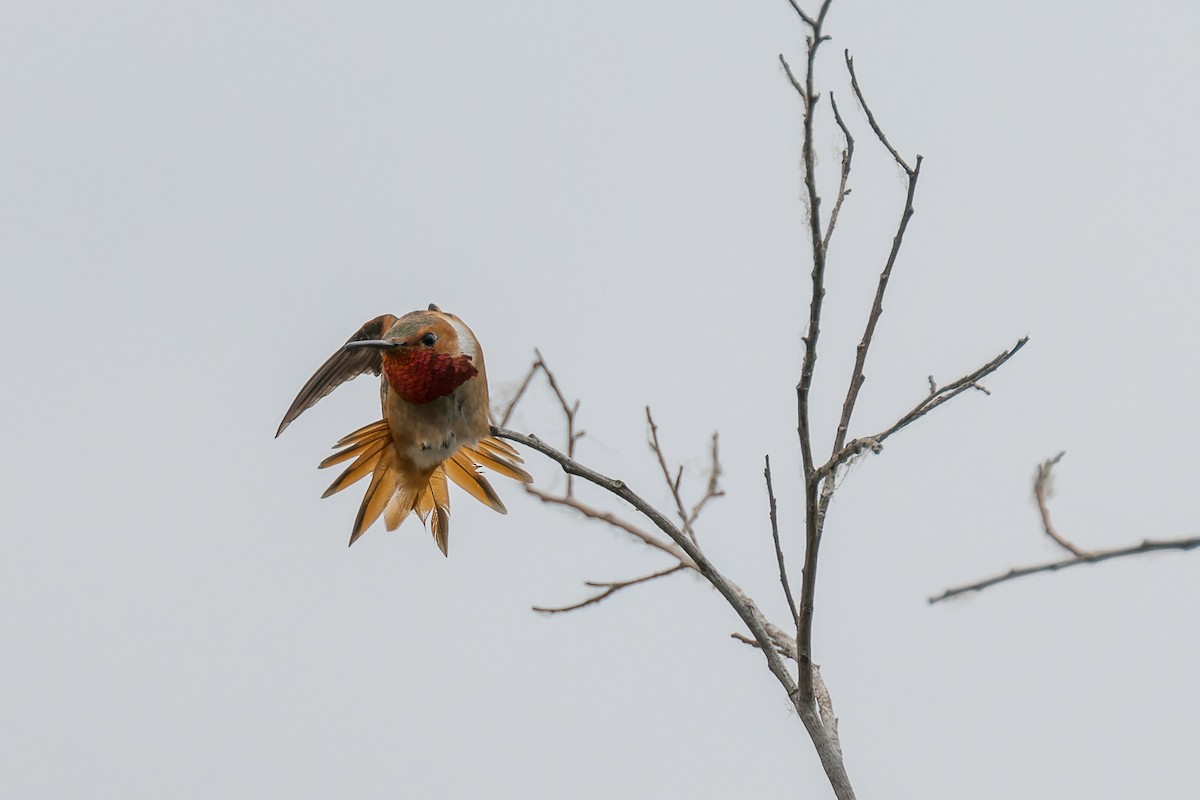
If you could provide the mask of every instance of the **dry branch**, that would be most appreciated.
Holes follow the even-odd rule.
[[[858,437],[844,446],[825,464],[817,472],[822,476],[830,476],[844,463],[868,449],[878,453],[884,441],[939,406],[968,390],[973,389],[989,393],[976,382],[996,371],[1023,347],[1028,341],[1028,337],[1021,337],[1014,346],[972,372],[945,386],[937,387],[931,379],[931,392],[889,427],[872,436]]]
[[[628,502],[680,547],[695,564],[695,569],[718,590],[747,626],[767,657],[768,666],[790,695],[796,691],[795,683],[777,654],[767,631],[765,618],[755,604],[714,566],[685,533],[660,511],[635,492],[623,481],[606,476],[573,459],[535,436],[493,426],[492,434],[526,446],[547,456],[559,464],[564,471],[581,478]]]
[[[1003,582],[1040,573],[1057,571],[1084,564],[1091,564],[1124,557],[1163,551],[1188,551],[1200,547],[1200,536],[1182,539],[1162,540],[1147,539],[1138,544],[1125,547],[1106,550],[1092,551],[1083,555],[1025,567],[1013,568],[1004,573],[969,584],[948,589],[939,595],[928,598],[930,605],[964,594],[979,591]]]
[[[1200,547],[1200,537],[1160,540],[1146,539],[1136,544],[1104,550],[1084,551],[1059,534],[1051,522],[1048,504],[1049,485],[1053,469],[1066,453],[1061,452],[1055,456],[1042,462],[1036,472],[1033,491],[1042,520],[1044,533],[1058,545],[1072,554],[1070,557],[1023,567],[1014,567],[1005,572],[972,583],[946,589],[941,594],[929,597],[928,602],[933,604],[972,592],[978,592],[995,585],[1019,578],[1041,573],[1054,572],[1085,564],[1092,564],[1114,559],[1163,551],[1188,551]]]
[[[1034,496],[1040,512],[1043,524],[1043,528],[1048,537],[1061,547],[1077,557],[1086,556],[1085,552],[1059,534],[1052,523],[1048,505],[1048,498],[1054,465],[1058,464],[1065,455],[1063,451],[1039,465],[1034,484]]]
[[[595,593],[572,605],[536,608],[546,613],[560,613],[595,605],[625,589],[693,569],[717,589],[742,620],[747,631],[731,634],[761,651],[770,670],[783,687],[806,728],[838,800],[853,800],[854,794],[844,766],[832,701],[813,657],[812,636],[818,561],[826,514],[835,489],[838,467],[868,449],[877,451],[887,438],[968,389],[986,390],[978,382],[1008,361],[1026,343],[1026,338],[967,375],[941,388],[930,378],[930,393],[888,428],[873,435],[846,441],[859,395],[866,378],[866,361],[883,311],[885,295],[912,216],[923,157],[917,155],[912,167],[891,144],[867,103],[848,52],[844,56],[852,90],[875,136],[907,175],[907,191],[891,246],[884,260],[834,434],[828,462],[818,465],[814,455],[811,402],[821,329],[829,247],[849,188],[855,141],[831,94],[832,116],[845,141],[836,198],[827,221],[821,222],[821,198],[815,173],[814,124],[819,98],[813,84],[818,47],[828,39],[822,28],[832,0],[824,0],[817,15],[806,13],[796,0],[788,1],[806,29],[805,70],[799,78],[783,54],[778,58],[803,107],[802,159],[805,214],[811,259],[807,325],[803,335],[804,351],[796,387],[798,436],[803,466],[804,512],[804,553],[799,596],[792,593],[769,457],[764,470],[769,506],[769,519],[780,580],[794,626],[794,636],[767,621],[753,600],[711,564],[699,546],[694,523],[709,501],[721,495],[718,439],[714,433],[707,487],[690,509],[682,492],[682,467],[672,468],[662,446],[657,425],[648,408],[649,442],[674,507],[667,514],[651,505],[622,481],[600,474],[575,458],[577,403],[568,402],[540,353],[493,433],[543,453],[557,463],[568,476],[566,492],[559,497],[528,486],[527,491],[545,503],[563,506],[589,519],[601,521],[674,558],[677,563],[630,580],[585,582]],[[568,424],[565,453],[536,437],[506,429],[514,409],[538,372],[543,372]],[[653,527],[647,529],[576,499],[572,477],[580,477],[632,505]],[[794,676],[788,660],[798,665]]]
[[[601,588],[605,590],[592,597],[571,605],[559,607],[548,607],[534,606],[533,611],[550,614],[567,612],[580,609],[597,603],[611,596],[622,589],[652,581],[672,574],[690,566],[682,562],[670,568],[637,578],[624,581],[606,582],[586,581],[585,585],[594,588]]]
[[[784,556],[780,539],[777,512],[777,505],[774,493],[770,463],[770,457],[766,455],[765,460],[764,477],[768,494],[769,506],[769,517],[781,583],[794,625],[798,623],[798,611],[795,603],[786,569],[786,560]]]

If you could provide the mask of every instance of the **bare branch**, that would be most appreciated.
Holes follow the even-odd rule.
[[[1071,557],[1029,566],[1013,568],[1004,573],[958,587],[949,588],[939,595],[928,598],[930,605],[963,594],[979,591],[1004,582],[1031,575],[1047,572],[1054,572],[1083,564],[1091,564],[1109,560],[1161,551],[1188,551],[1200,547],[1200,536],[1180,539],[1156,540],[1146,539],[1137,544],[1104,550],[1085,551],[1057,533],[1050,519],[1048,504],[1048,496],[1053,467],[1061,461],[1066,452],[1061,452],[1039,465],[1034,482],[1034,493],[1042,519],[1044,532],[1059,546],[1071,553]]]
[[[1079,556],[1013,569],[1001,574],[969,584],[945,590],[942,594],[928,598],[930,605],[967,593],[979,591],[1003,582],[1040,573],[1057,571],[1084,564],[1093,564],[1112,559],[1138,555],[1161,551],[1188,551],[1200,547],[1200,536],[1190,538],[1167,540],[1153,540],[1147,539],[1135,545],[1107,550],[1092,551]]]
[[[535,350],[538,357],[531,365],[517,391],[510,401],[501,417],[500,426],[506,426],[519,402],[523,397],[538,369],[543,366],[540,354]]]
[[[530,484],[525,484],[525,491],[548,505],[557,505],[571,509],[589,519],[602,522],[625,532],[646,544],[690,565],[690,560],[685,553],[672,542],[660,538],[619,517],[612,513],[595,508],[580,501],[576,497],[556,496],[542,492]]]
[[[1028,341],[1028,337],[1022,337],[1015,345],[971,373],[943,387],[937,387],[890,427],[872,436],[856,438],[847,444],[817,471],[819,477],[830,475],[843,463],[868,449],[878,452],[886,439],[949,400],[970,389],[985,391],[976,381],[995,371],[1020,350]]]
[[[844,446],[850,422],[861,387],[865,381],[864,369],[868,352],[871,345],[877,324],[882,314],[884,296],[910,220],[914,212],[913,202],[923,157],[917,155],[915,170],[908,171],[908,184],[905,204],[887,260],[878,280],[877,289],[862,338],[857,347],[854,369],[847,392],[838,426],[833,449],[834,454]]]
[[[781,637],[773,641],[773,645],[781,656],[785,657],[794,661],[796,658],[796,653],[795,640],[790,636],[783,634],[780,630]],[[730,633],[730,637],[736,640],[755,648],[760,648],[759,643],[752,638],[738,632]]]
[[[709,477],[704,494],[693,506],[688,515],[686,525],[689,529],[693,527],[703,509],[710,500],[724,496],[725,492],[719,487],[719,479],[722,473],[719,455],[719,433],[713,432],[710,459]]]
[[[896,162],[904,169],[911,179],[916,170],[910,167],[891,144],[878,124],[863,95],[854,69],[853,60],[848,49],[844,51],[845,62],[850,75],[852,88],[867,118],[869,124],[879,140],[891,154]],[[920,157],[918,156],[918,170]]]
[[[807,98],[804,87],[796,78],[790,67],[790,65],[781,53],[778,57],[784,69],[789,81],[800,97],[803,103],[807,104]]]
[[[792,593],[780,540],[777,513],[777,506],[773,489],[769,455],[765,459],[764,475],[769,501],[769,517],[780,576],[780,580],[789,608],[793,622],[797,622],[799,615]]]
[[[682,473],[683,469],[682,465],[678,467],[673,478],[658,436],[658,428],[652,416],[651,409],[647,406],[645,410],[650,432],[650,446],[657,459],[661,472],[670,490],[684,533],[697,543],[694,525],[700,513],[710,500],[725,495],[718,485],[721,472],[718,445],[718,433],[712,435],[711,463],[705,492],[689,512],[685,507],[681,492]]]
[[[682,465],[673,479],[658,437],[658,429],[651,412],[650,408],[646,405],[645,410],[647,420],[650,430],[650,446],[656,457],[664,478],[670,490],[682,527],[683,532],[696,542],[696,536],[689,523],[689,519],[680,492],[680,486],[682,475]]]
[[[547,607],[533,606],[532,610],[542,613],[550,614],[563,613],[583,608],[600,602],[611,596],[622,589],[647,582],[670,575],[683,569],[689,568],[689,564],[681,562],[670,568],[634,579],[624,581],[608,582],[585,581],[585,585],[594,588],[602,588],[604,591],[573,605],[558,607]]]
[[[542,453],[558,463],[565,472],[579,476],[627,501],[651,521],[690,557],[696,565],[695,569],[722,595],[750,630],[753,640],[764,655],[769,669],[786,691],[804,724],[832,787],[839,800],[853,800],[854,795],[845,767],[836,731],[827,729],[817,706],[813,689],[804,694],[791,675],[781,655],[781,643],[789,638],[768,622],[755,603],[735,584],[725,578],[687,536],[663,514],[634,492],[622,481],[608,477],[578,462],[534,436],[494,427],[491,434],[525,445]],[[797,658],[803,667],[803,652],[796,646]],[[812,668],[811,663],[808,671],[811,682]]]
[[[814,19],[801,9],[795,0],[788,0],[794,10],[800,17],[802,21],[810,27],[814,27],[818,24]]]
[[[575,422],[580,406],[580,401],[576,400],[574,404],[568,403],[558,384],[555,374],[548,366],[539,350],[535,348],[536,357],[517,392],[506,408],[501,418],[500,427],[506,426],[515,408],[526,392],[535,374],[540,370],[544,375],[563,412],[567,428],[566,439],[567,454],[573,457],[576,443],[585,433],[576,431]],[[567,475],[566,497],[571,497],[573,493],[573,476]]]
[[[823,249],[827,253],[833,232],[835,227],[844,201],[851,191],[848,187],[848,182],[854,150],[854,139],[841,116],[834,96],[831,91],[830,98],[832,109],[836,123],[841,130],[846,142],[846,146],[843,150],[842,158],[840,183],[836,199],[823,238]]]
[[[813,451],[810,412],[810,395],[815,369],[825,288],[826,252],[820,215],[820,202],[815,171],[814,134],[814,114],[818,98],[814,89],[814,76],[817,51],[824,40],[822,24],[830,3],[826,0],[816,18],[805,20],[811,31],[807,39],[806,70],[802,88],[788,68],[788,76],[804,101],[802,152],[812,266],[808,325],[803,340],[805,346],[800,378],[796,387],[797,401],[797,429],[803,465],[805,496],[805,554],[802,568],[801,597],[796,619],[799,672],[798,689],[798,707],[815,709],[812,677],[811,630],[818,556],[823,523],[818,513],[819,478],[816,473]],[[829,772],[830,764],[823,761],[839,798],[852,793],[839,758],[832,761],[843,772],[840,778]],[[821,722],[814,717],[814,726],[806,725],[815,744]]]
[[[1062,451],[1055,456],[1041,463],[1038,468],[1034,483],[1034,495],[1042,518],[1044,531],[1053,541],[1076,557],[1081,557],[1088,554],[1059,534],[1052,523],[1047,501],[1051,483],[1053,467],[1064,457],[1066,451]]]
[[[771,640],[765,626],[766,619],[751,599],[722,574],[716,568],[690,539],[661,512],[651,505],[622,481],[608,477],[578,462],[534,436],[500,428],[492,427],[492,434],[524,445],[542,453],[558,463],[564,471],[582,478],[628,502],[678,545],[696,565],[696,569],[727,601],[747,626],[755,638],[763,647],[769,668],[791,696],[796,692],[796,685],[783,662],[770,646]]]

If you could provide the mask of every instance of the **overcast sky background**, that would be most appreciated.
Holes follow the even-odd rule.
[[[541,618],[528,607],[581,600],[584,579],[627,579],[668,565],[649,551],[532,500],[497,477],[510,514],[502,517],[456,493],[449,560],[414,520],[345,548],[362,489],[319,500],[332,476],[314,470],[334,440],[378,415],[374,381],[347,384],[274,440],[278,420],[305,379],[366,318],[438,304],[466,319],[484,343],[495,401],[510,396],[538,346],[571,396],[583,398],[581,459],[667,502],[645,441],[644,404],[653,406],[668,453],[699,491],[710,432],[720,430],[727,496],[705,513],[700,538],[711,558],[783,623],[760,466],[770,452],[797,582],[802,547],[794,398],[808,298],[797,101],[776,56],[801,61],[804,32],[786,2],[469,3],[12,2],[0,23],[0,259],[5,273],[0,341],[9,382],[2,418],[5,552],[0,561],[0,795],[15,797],[827,797],[829,788],[801,726],[757,652],[728,638],[740,624],[712,589],[678,575],[567,617]],[[858,140],[853,187],[834,241],[816,398],[821,452],[827,450],[870,298],[902,205],[904,182],[852,103],[840,52],[848,46],[875,112],[902,153],[926,156],[912,227],[894,277],[852,436],[882,429],[927,391],[927,374],[948,382],[1029,334],[1031,344],[986,385],[913,426],[848,473],[830,513],[818,595],[816,654],[835,700],[847,766],[861,798],[1194,797],[1200,776],[1200,649],[1195,636],[1198,555],[1167,554],[1029,579],[934,608],[925,599],[948,586],[1054,556],[1029,495],[1035,464],[1064,449],[1053,509],[1059,529],[1087,548],[1196,533],[1196,272],[1198,9],[1186,4],[837,2],[830,13],[818,80],[838,97]],[[561,434],[552,401],[535,393],[512,425],[548,438]],[[817,139],[828,210],[841,143],[825,115]],[[564,483],[553,464],[530,452],[527,466],[544,489]]]

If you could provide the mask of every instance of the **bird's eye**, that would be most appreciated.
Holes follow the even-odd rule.
[[[424,346],[433,346],[437,341],[437,335],[432,332],[427,332],[419,340]]]

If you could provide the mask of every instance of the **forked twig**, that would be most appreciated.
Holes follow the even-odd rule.
[[[986,391],[976,382],[995,371],[1015,355],[1028,341],[1028,337],[1021,337],[1014,346],[972,372],[945,386],[938,387],[889,427],[872,436],[858,437],[844,446],[825,464],[817,472],[822,476],[832,475],[842,464],[866,450],[878,451],[887,439],[931,411],[962,393],[971,389]]]
[[[920,157],[918,157],[918,164],[915,169],[910,167],[891,144],[876,120],[865,100],[861,91],[854,68],[853,60],[847,48],[844,52],[845,62],[850,75],[852,88],[867,118],[868,123],[880,141],[891,154],[896,162],[903,168],[910,178],[919,170]]]
[[[851,191],[848,187],[855,142],[853,137],[841,116],[834,96],[831,91],[830,96],[832,111],[837,125],[841,131],[846,143],[842,155],[840,183],[835,202],[829,218],[823,238],[823,249],[827,253],[834,230],[844,201]]]
[[[552,392],[558,401],[563,412],[567,430],[566,435],[568,455],[574,456],[577,441],[586,434],[582,431],[576,431],[575,423],[581,402],[577,399],[573,404],[569,403],[560,388],[555,375],[548,367],[540,351],[536,347],[534,351],[536,357],[526,374],[518,390],[510,401],[501,416],[500,427],[507,425],[516,407],[525,394],[533,378],[539,371],[543,373]],[[573,476],[567,475],[566,497],[573,497]]]
[[[583,601],[568,606],[556,607],[549,607],[533,606],[533,610],[542,613],[551,614],[567,612],[580,609],[597,603],[611,596],[622,589],[647,582],[670,575],[686,568],[690,565],[681,562],[670,568],[637,578],[624,581],[604,582],[586,581],[585,585],[594,588],[600,588],[605,590]]]
[[[1034,482],[1034,496],[1040,512],[1043,524],[1043,528],[1048,537],[1061,547],[1077,557],[1084,557],[1087,553],[1059,534],[1052,523],[1047,501],[1054,467],[1066,455],[1064,450],[1052,458],[1048,459],[1040,464]]]
[[[575,495],[570,478],[577,474],[565,469],[569,479],[566,491],[561,495],[550,494],[530,484],[523,485],[526,492],[544,503],[569,509],[588,519],[605,523],[670,556],[677,562],[674,566],[645,576],[625,581],[584,581],[587,587],[603,590],[577,603],[559,607],[535,606],[534,610],[546,613],[563,613],[599,603],[623,589],[642,584],[682,569],[701,571],[693,558],[673,540],[651,532],[611,512],[599,509],[581,501]],[[704,494],[687,510],[682,491],[682,466],[672,475],[658,437],[658,428],[648,407],[646,413],[651,433],[650,444],[672,496],[683,534],[696,544],[695,524],[708,502],[724,494],[719,485],[721,470],[717,435],[713,434],[710,467]],[[574,425],[580,402],[569,403],[560,388],[555,375],[539,351],[535,351],[536,357],[517,394],[506,409],[503,419],[510,418],[517,402],[524,397],[533,376],[539,371],[543,373],[567,422],[567,458],[574,459],[573,446],[582,434],[575,432]]]
[[[575,497],[557,496],[543,492],[532,485],[526,485],[526,492],[549,505],[556,505],[570,509],[589,519],[602,522],[625,532],[649,546],[659,550],[681,561],[688,561],[686,554],[676,545],[668,540],[657,536],[608,511],[601,510],[582,502]]]
[[[568,456],[535,436],[493,426],[491,434],[518,443],[542,453],[558,463],[564,471],[577,476],[628,502],[685,552],[695,564],[695,569],[722,595],[743,621],[763,650],[770,670],[784,687],[790,697],[796,690],[796,685],[772,644],[771,638],[767,631],[767,621],[755,603],[717,569],[688,536],[665,515],[634,491],[623,481],[606,476]]]
[[[1044,532],[1058,545],[1072,554],[1070,557],[1028,566],[1011,568],[1006,572],[964,585],[947,589],[938,595],[929,597],[927,602],[934,604],[961,595],[982,590],[1011,580],[1041,573],[1054,572],[1084,564],[1092,564],[1114,559],[1162,551],[1188,551],[1200,547],[1200,536],[1177,539],[1161,540],[1146,539],[1137,544],[1104,550],[1084,551],[1057,532],[1050,520],[1047,498],[1052,470],[1066,453],[1062,452],[1039,465],[1034,482],[1034,494],[1042,519]]]
[[[781,583],[794,625],[798,620],[798,611],[793,597],[789,579],[787,573],[786,564],[780,540],[777,512],[777,504],[773,489],[772,477],[769,456],[765,456],[764,477],[768,494],[769,506],[769,517]]]
[[[686,508],[681,494],[682,466],[678,467],[673,478],[658,436],[658,428],[652,416],[651,410],[648,405],[645,410],[650,432],[650,446],[656,458],[665,481],[670,491],[684,532],[696,543],[695,521],[704,507],[710,500],[725,495],[718,482],[721,473],[718,444],[718,434],[714,433],[712,437],[711,463],[705,492],[689,512]]]
[[[1189,551],[1200,547],[1200,536],[1190,538],[1167,540],[1155,540],[1147,539],[1138,544],[1125,547],[1087,552],[1083,555],[1019,568],[1013,568],[1002,574],[961,586],[949,588],[940,594],[927,598],[930,605],[967,593],[976,592],[1007,581],[1045,572],[1053,572],[1085,564],[1093,564],[1113,559],[1162,551]]]

